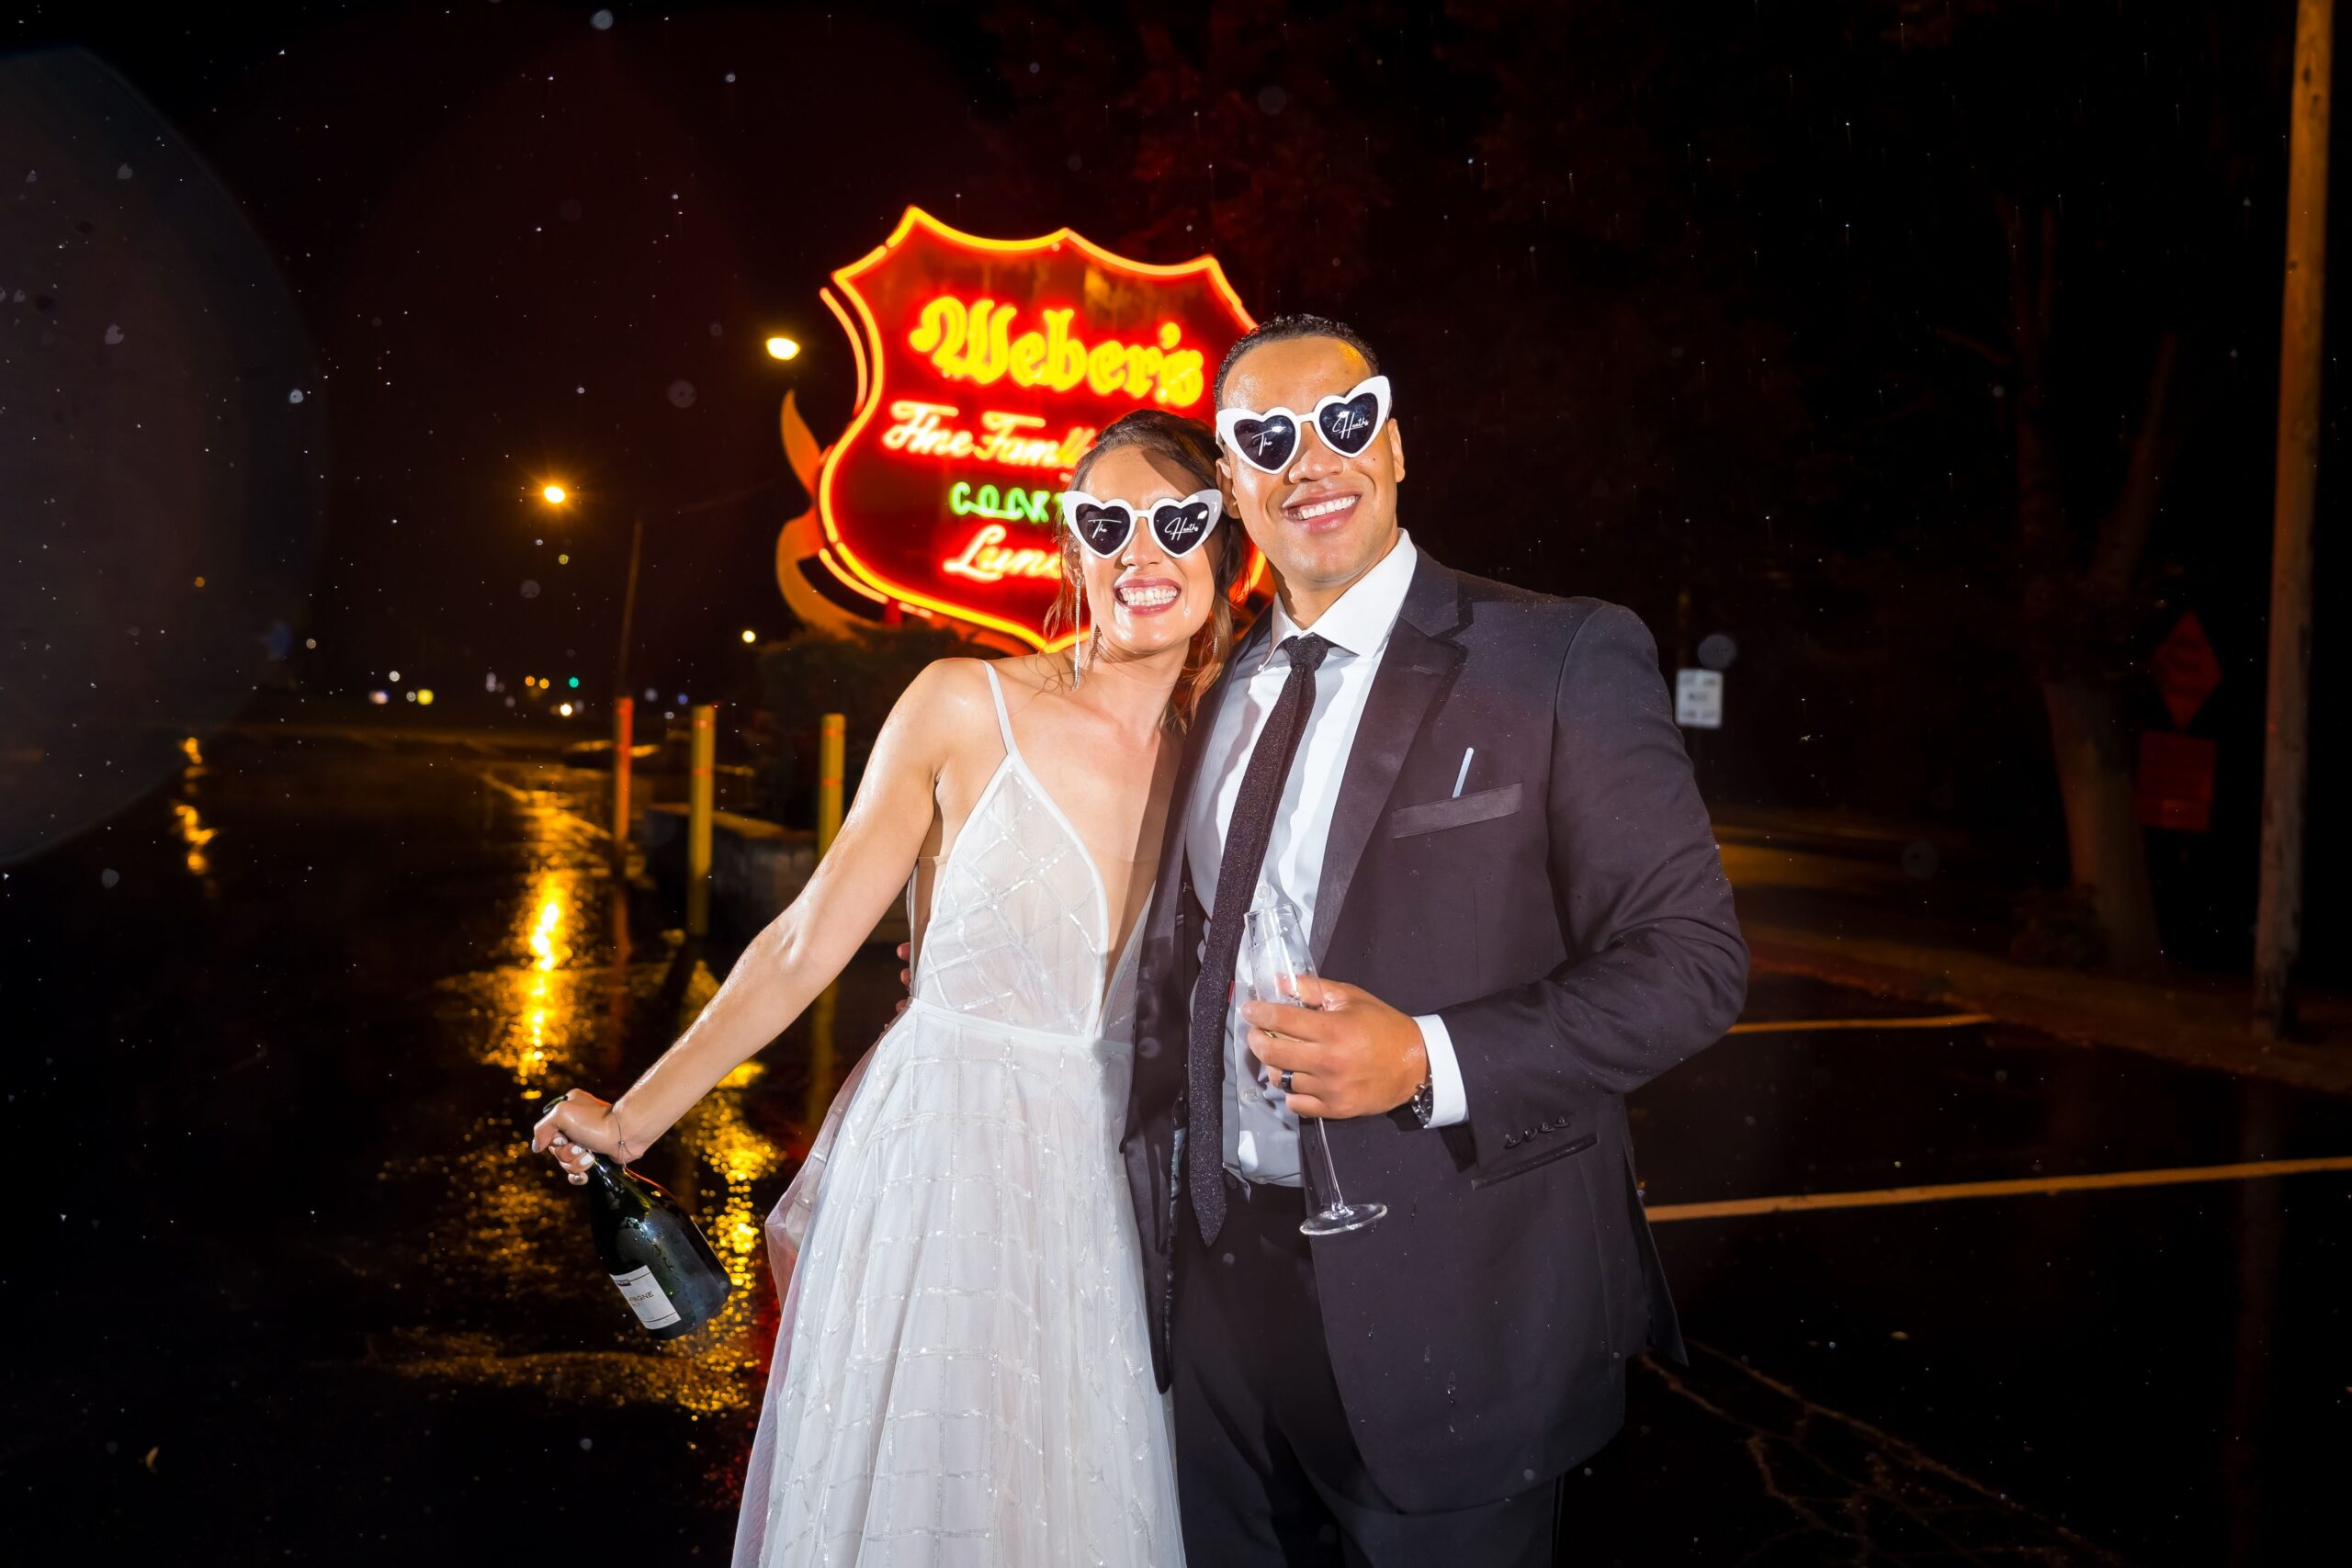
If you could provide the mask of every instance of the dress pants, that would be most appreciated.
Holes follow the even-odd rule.
[[[1316,1568],[1549,1568],[1559,1484],[1556,1480],[1495,1503],[1438,1514],[1403,1514],[1368,1475],[1349,1427],[1327,1352],[1309,1240],[1297,1230],[1306,1210],[1302,1189],[1249,1184],[1227,1172],[1228,1215],[1213,1247],[1203,1247],[1189,1205],[1179,1212],[1172,1391],[1180,1504],[1187,1561],[1224,1568],[1311,1564]],[[1350,1246],[1345,1235],[1323,1245]]]

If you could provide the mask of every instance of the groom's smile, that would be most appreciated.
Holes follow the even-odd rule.
[[[1362,498],[1355,488],[1334,485],[1311,485],[1303,488],[1282,504],[1282,515],[1287,524],[1312,532],[1329,532],[1343,528],[1352,520]]]

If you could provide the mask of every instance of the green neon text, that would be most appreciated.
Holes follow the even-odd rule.
[[[953,515],[978,515],[1008,522],[1023,522],[1051,525],[1058,491],[1012,486],[1001,490],[992,484],[983,484],[976,488],[966,481],[956,481],[948,491],[948,507]]]

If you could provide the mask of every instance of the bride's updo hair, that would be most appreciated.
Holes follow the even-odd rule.
[[[1241,521],[1228,509],[1201,547],[1209,555],[1214,590],[1210,616],[1192,639],[1187,658],[1170,695],[1169,728],[1181,731],[1189,725],[1201,698],[1218,675],[1230,653],[1237,584],[1248,557],[1248,538]],[[1092,467],[1106,454],[1125,448],[1139,448],[1184,474],[1193,490],[1218,490],[1216,438],[1211,427],[1203,422],[1155,408],[1130,412],[1107,426],[1074,468],[1069,488],[1085,491]],[[1049,640],[1081,626],[1084,548],[1065,522],[1057,526],[1062,583],[1043,624]]]

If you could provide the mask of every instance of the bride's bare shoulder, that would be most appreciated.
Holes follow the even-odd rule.
[[[1023,680],[1012,668],[1026,661],[1019,660],[989,660],[978,658],[949,658],[927,665],[910,684],[892,711],[891,725],[927,740],[930,749],[944,756],[969,742],[996,747],[998,731],[987,666],[994,664],[1008,686],[1008,695],[1017,705]]]
[[[1065,688],[1069,666],[1068,657],[1062,654],[1031,653],[990,661],[1007,687],[1009,699],[1017,706],[1024,697]]]

